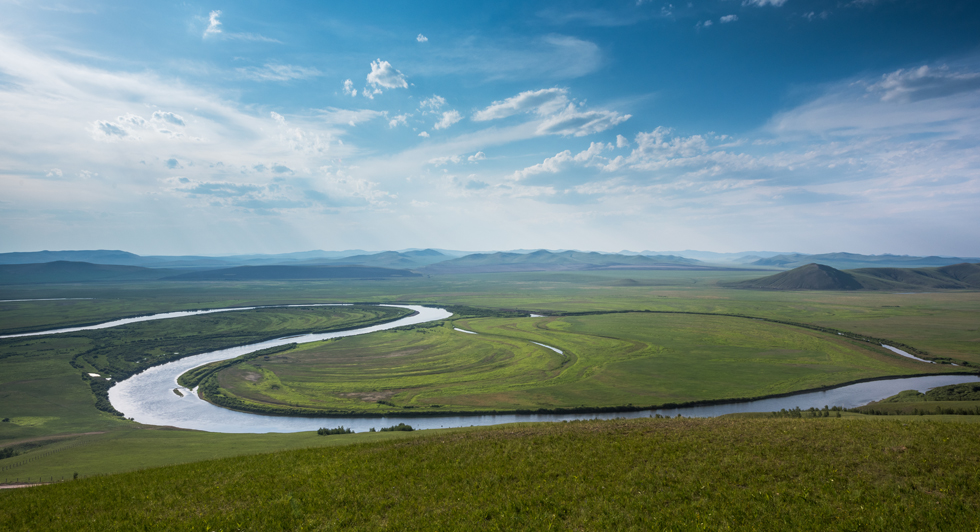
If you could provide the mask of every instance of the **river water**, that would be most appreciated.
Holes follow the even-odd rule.
[[[409,305],[389,305],[410,309],[418,313],[393,322],[355,330],[295,336],[201,354],[151,368],[119,383],[109,390],[109,398],[114,407],[140,423],[226,433],[252,433],[312,431],[322,427],[332,428],[341,425],[360,432],[406,422],[417,429],[481,426],[520,422],[553,422],[586,419],[638,418],[656,415],[695,417],[712,417],[731,413],[776,411],[783,409],[831,406],[856,407],[911,389],[923,392],[934,387],[971,382],[980,382],[980,377],[972,375],[928,376],[881,380],[850,385],[824,391],[797,394],[793,396],[725,404],[602,414],[487,415],[431,417],[405,417],[323,418],[268,416],[231,411],[203,401],[190,391],[177,385],[177,377],[192,368],[215,361],[228,359],[259,350],[291,343],[305,343],[368,333],[448,318],[452,314],[443,309]],[[113,327],[136,322],[229,311],[254,309],[259,307],[237,308],[167,313],[115,321],[92,326],[62,329],[6,337],[28,336]],[[179,388],[183,396],[173,393],[174,388]]]
[[[174,393],[177,377],[188,370],[206,363],[236,357],[249,352],[294,342],[303,343],[370,332],[446,318],[452,315],[445,310],[416,306],[402,306],[420,313],[395,322],[362,329],[281,339],[199,355],[155,367],[118,384],[109,391],[110,399],[115,408],[142,423],[226,433],[251,433],[311,431],[321,427],[331,428],[342,425],[358,432],[404,423],[420,429],[478,426],[520,422],[551,422],[584,419],[600,419],[648,417],[657,414],[671,416],[710,417],[739,412],[765,412],[786,409],[831,406],[856,407],[911,389],[923,391],[939,386],[980,381],[978,376],[931,376],[866,382],[819,392],[805,393],[787,397],[717,405],[603,414],[531,415],[489,415],[430,417],[326,417],[322,418],[269,416],[232,411],[207,403],[185,388],[181,388],[182,397]]]

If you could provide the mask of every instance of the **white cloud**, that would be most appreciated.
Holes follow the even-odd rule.
[[[925,65],[918,68],[906,70],[902,69],[883,75],[881,80],[867,87],[868,92],[881,93],[881,101],[914,101],[947,96],[962,92],[972,91],[980,89],[980,73],[963,71],[957,72],[950,71],[947,67],[933,68]]]
[[[632,115],[622,115],[614,111],[598,110],[583,111],[576,108],[574,104],[570,104],[563,111],[543,120],[536,130],[540,134],[552,134],[578,137],[604,131],[629,119]]]
[[[517,180],[526,178],[526,177],[543,173],[557,173],[571,165],[574,160],[574,158],[569,150],[565,150],[552,157],[547,158],[542,162],[515,172],[510,178]]]
[[[222,24],[218,17],[223,13],[219,10],[214,10],[209,13],[209,24],[203,33],[202,38],[207,38],[210,36],[217,36],[223,39],[241,40],[267,42],[277,43],[281,44],[281,41],[256,34],[248,33],[232,33],[224,32],[221,28]]]
[[[437,130],[441,129],[445,129],[462,120],[462,116],[458,111],[454,110],[450,110],[442,113],[442,118],[432,127]]]
[[[630,145],[630,143],[628,139],[622,135],[617,135],[616,142],[616,147],[618,148],[622,148],[626,147]]]
[[[407,125],[407,118],[411,115],[405,114],[400,114],[402,115],[397,115],[390,119],[388,125],[389,128],[396,128],[399,124],[403,125]]]
[[[699,29],[701,28],[705,28],[710,27],[713,25],[713,21],[709,20],[705,20],[707,21],[701,21],[697,23],[695,27]]]
[[[223,33],[220,27],[221,23],[218,18],[221,14],[221,10],[212,10],[209,15],[209,26],[204,30],[203,37],[207,37],[211,35]]]
[[[468,159],[469,162],[475,162],[479,161],[484,160],[486,159],[486,155],[481,150],[473,155],[469,156]]]
[[[457,164],[461,162],[462,158],[458,155],[454,155],[452,156],[446,156],[433,158],[428,161],[430,165],[431,164],[438,167],[446,164],[451,162]]]
[[[734,14],[723,16],[719,19],[719,22],[723,24],[737,21],[738,20],[738,16]]]
[[[573,156],[570,150],[566,150],[546,159],[541,163],[525,168],[514,173],[511,178],[517,180],[523,179],[532,175],[547,173],[556,174],[573,165],[594,166],[600,166],[605,159],[600,157],[601,153],[607,150],[613,149],[613,146],[598,142],[592,142],[588,149],[584,150]]]
[[[51,170],[47,172],[46,177],[63,177],[63,171],[57,168],[52,168]]]
[[[367,76],[367,82],[373,87],[380,92],[380,88],[392,89],[397,88],[407,88],[408,85],[404,75],[399,71],[393,68],[389,62],[380,59],[371,62],[371,72]]]
[[[357,95],[357,89],[354,88],[352,80],[348,79],[343,82],[343,91],[345,95],[348,95],[353,97]]]
[[[109,142],[125,138],[132,139],[137,139],[137,137],[132,136],[129,130],[120,124],[102,120],[99,120],[92,123],[91,130],[95,139]]]
[[[160,122],[164,122],[173,125],[181,126],[181,127],[185,126],[185,122],[182,116],[176,114],[171,112],[157,111],[153,113],[150,120]]]
[[[557,88],[527,91],[501,101],[496,101],[485,109],[477,112],[471,117],[475,121],[485,121],[502,118],[524,112],[534,112],[540,115],[547,115],[563,109],[568,102],[567,89]]]
[[[271,64],[266,64],[262,67],[256,67],[240,68],[236,69],[243,77],[258,81],[286,81],[296,79],[305,79],[313,77],[320,76],[321,72],[315,68],[310,68],[291,65]]]
[[[431,137],[430,136],[429,132],[423,131],[418,134],[419,137],[427,138]]]
[[[769,5],[775,7],[779,7],[786,3],[787,0],[743,0],[742,5],[747,6],[752,6],[763,7]]]
[[[422,43],[427,42],[429,39],[422,34],[420,32],[416,38],[417,42]]]
[[[433,95],[432,97],[421,101],[419,105],[419,109],[426,111],[437,111],[446,104],[446,99],[438,95]]]

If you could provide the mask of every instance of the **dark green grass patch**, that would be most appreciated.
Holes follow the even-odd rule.
[[[217,530],[515,530],[975,530],[980,518],[980,425],[935,423],[861,422],[845,419],[670,419],[523,425],[464,431],[400,441],[226,459],[0,492],[0,528],[11,530],[122,530],[145,529]]]

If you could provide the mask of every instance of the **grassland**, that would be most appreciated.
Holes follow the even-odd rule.
[[[453,431],[409,439],[223,459],[68,482],[28,489],[0,491],[0,528],[7,530],[131,530],[136,529],[247,530],[517,530],[975,530],[980,519],[980,425],[925,422],[863,422],[852,419],[658,419],[509,426]]]
[[[285,414],[428,413],[568,409],[634,408],[702,401],[760,397],[834,385],[868,378],[956,370],[948,366],[931,366],[895,355],[884,349],[826,333],[764,321],[724,316],[648,313],[620,313],[614,314],[535,318],[489,318],[461,319],[443,326],[339,339],[313,344],[228,367],[214,375],[208,398],[236,409]],[[469,334],[454,330],[453,326],[479,333]],[[562,354],[532,342],[557,347]]]
[[[316,308],[264,309],[137,323],[117,328],[46,336],[0,340],[0,418],[11,418],[10,422],[0,423],[0,448],[6,442],[62,434],[118,430],[131,424],[112,415],[109,409],[98,410],[100,396],[93,397],[93,384],[106,383],[105,377],[120,379],[159,362],[200,352],[304,332],[336,330],[394,319],[406,313],[404,309],[385,307],[314,307]],[[87,379],[87,373],[99,373],[99,378]]]
[[[718,284],[763,275],[755,272],[604,271],[594,272],[457,275],[375,281],[69,284],[0,287],[0,300],[68,297],[93,299],[66,301],[0,302],[0,334],[92,323],[116,318],[164,311],[274,304],[341,302],[405,302],[470,306],[491,309],[521,309],[546,314],[607,310],[646,310],[735,314],[812,324],[881,337],[912,345],[933,355],[980,364],[979,293],[965,291],[925,293],[853,293],[767,292],[725,289]],[[254,314],[239,313],[187,319],[131,325],[133,334],[99,337],[94,332],[0,342],[0,418],[9,417],[13,422],[0,423],[0,448],[33,439],[55,437],[11,460],[32,460],[7,472],[13,476],[70,475],[79,463],[79,473],[112,472],[225,456],[229,447],[246,454],[312,445],[321,441],[306,435],[221,435],[184,431],[153,431],[97,410],[89,385],[79,377],[82,372],[113,371],[106,354],[112,351],[120,364],[143,364],[147,354],[186,354],[211,348],[206,333],[214,330],[244,344],[257,335],[285,336],[304,327],[297,316],[271,319],[272,309]],[[494,337],[500,346],[535,335],[578,356],[578,347],[557,338],[566,331],[530,330],[500,334],[486,328],[481,336]],[[855,349],[871,363],[893,367],[895,357],[844,343],[838,349]],[[835,375],[828,360],[810,361],[816,370],[808,382]],[[697,381],[698,372],[724,377],[723,365],[704,364],[685,377]],[[741,381],[726,385],[731,393],[747,393],[739,388],[760,375],[734,372]],[[761,376],[767,382],[790,387],[791,367],[783,375]],[[557,316],[554,323],[588,319],[583,316]],[[402,405],[432,405],[422,396]],[[534,358],[551,356],[544,348],[534,347]],[[476,319],[456,325],[477,328]],[[659,337],[649,343],[667,348]],[[888,420],[892,416],[867,416],[874,420]],[[142,358],[126,362],[126,355],[138,355]],[[678,358],[670,364],[682,366],[685,360]],[[624,396],[615,401],[639,402]],[[932,416],[928,419],[954,419],[949,416]],[[477,398],[490,404],[489,395]],[[640,358],[622,364],[640,364]],[[560,398],[575,405],[576,399]]]

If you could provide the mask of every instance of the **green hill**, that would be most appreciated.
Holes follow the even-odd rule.
[[[980,289],[980,264],[965,263],[935,268],[864,268],[842,271],[827,265],[814,263],[766,277],[726,285],[735,288],[770,290],[915,290]]]
[[[0,530],[710,530],[974,530],[980,518],[976,471],[980,470],[980,424],[870,421],[832,417],[811,419],[647,419],[513,425],[436,432],[382,442],[244,456],[63,482],[33,488],[0,490]],[[342,440],[350,435],[322,436]]]
[[[235,281],[258,280],[305,280],[350,278],[355,279],[373,279],[415,277],[421,276],[408,270],[361,266],[244,266],[222,269],[187,273],[163,278],[167,280],[178,281]]]
[[[10,264],[0,265],[0,285],[55,283],[69,283],[107,281],[141,281],[156,280],[173,274],[175,270],[154,269],[132,266],[96,264],[85,262],[61,261],[54,261],[45,263],[31,264]]]
[[[544,250],[528,253],[501,252],[489,254],[474,254],[433,264],[422,269],[426,273],[479,273],[502,272],[556,271],[598,270],[607,269],[710,269],[699,261],[675,256],[651,256],[608,254],[589,252],[567,251],[555,253]]]

